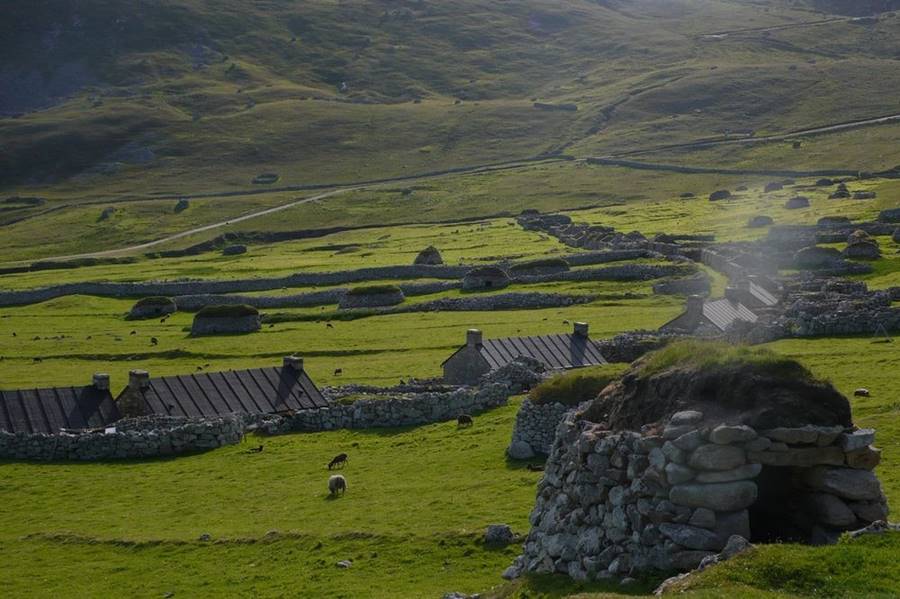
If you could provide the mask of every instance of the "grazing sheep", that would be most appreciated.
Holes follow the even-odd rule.
[[[326,323],[326,327],[329,328],[333,329],[335,327],[330,323]]]
[[[348,456],[346,453],[341,453],[336,456],[330,461],[328,465],[328,469],[330,470],[340,465],[342,467],[347,464]]]
[[[339,368],[334,370],[334,376],[338,376],[342,375],[343,372],[341,368]]]
[[[525,467],[530,471],[537,472],[544,471],[544,467],[543,465],[535,464],[529,464]]]
[[[150,341],[152,345],[156,346],[157,344],[158,346],[158,339],[154,337],[151,337]]]
[[[333,475],[329,477],[328,485],[330,496],[336,496],[345,492],[347,487],[346,479],[341,475]]]
[[[258,446],[259,447],[253,447],[248,450],[248,452],[253,453],[259,453],[263,452],[264,448],[263,444]]]
[[[870,397],[870,392],[868,389],[864,388],[859,388],[854,391],[854,396],[861,397]]]
[[[473,425],[473,420],[472,416],[465,414],[460,414],[457,419],[458,427],[469,427]]]

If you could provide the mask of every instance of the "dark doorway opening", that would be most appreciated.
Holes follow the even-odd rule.
[[[805,511],[802,501],[804,491],[799,482],[797,468],[765,466],[756,480],[758,488],[758,499],[749,509],[751,536],[751,543],[798,542],[804,543],[809,541],[812,523]]]

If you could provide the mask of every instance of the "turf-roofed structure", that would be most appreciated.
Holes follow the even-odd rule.
[[[471,329],[467,332],[467,342],[443,362],[444,381],[451,384],[472,385],[477,383],[481,377],[497,370],[520,357],[531,358],[543,364],[546,369],[552,371],[560,371],[607,363],[596,343],[590,339],[588,325],[584,323],[574,323],[573,333],[544,335],[540,336],[484,339],[481,330]]]

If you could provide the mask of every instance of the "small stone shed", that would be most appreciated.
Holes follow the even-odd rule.
[[[462,289],[465,291],[486,291],[505,288],[510,284],[510,278],[506,271],[496,266],[481,266],[473,269],[467,272],[463,278],[462,283]]]
[[[177,312],[177,307],[176,303],[172,298],[155,296],[140,299],[131,309],[128,315],[128,319],[136,320],[162,317]]]
[[[829,543],[843,531],[857,529],[887,517],[888,505],[873,470],[880,462],[880,451],[873,447],[874,431],[854,428],[848,400],[828,384],[816,381],[800,365],[788,361],[736,362],[699,366],[655,362],[650,354],[583,411],[569,414],[560,426],[538,491],[524,552],[504,575],[511,578],[526,572],[566,574],[579,580],[629,576],[645,570],[687,570],[697,567],[703,559],[722,550],[734,534],[754,542]],[[715,349],[695,347],[694,354]]]
[[[444,263],[440,252],[435,246],[428,246],[417,255],[414,261],[414,265],[441,265]]]
[[[105,374],[95,374],[91,384],[81,387],[62,387],[0,391],[0,431],[30,434],[38,433],[49,434],[57,434],[64,430],[76,430],[100,428],[118,420],[121,416],[109,390],[109,376]]]
[[[199,418],[209,418],[232,414],[285,414],[300,410],[329,407],[329,404],[306,372],[302,358],[291,356],[284,358],[282,368],[273,367],[182,375],[151,378],[148,372],[140,370],[131,371],[128,386],[116,399],[123,414],[130,417],[153,415]]]
[[[259,312],[255,307],[244,305],[215,305],[204,307],[194,317],[190,333],[195,336],[222,334],[241,334],[255,332],[261,330],[261,321]]]
[[[400,304],[405,300],[405,296],[402,290],[396,285],[372,285],[353,288],[347,291],[342,297],[339,304],[339,308],[344,309],[370,308],[392,306]]]
[[[519,357],[531,358],[539,362],[548,370],[564,370],[602,364],[606,363],[597,343],[589,338],[589,327],[587,323],[575,323],[572,333],[526,337],[484,339],[481,331],[477,329],[467,330],[466,343],[442,363],[445,383],[467,385],[474,385],[485,375],[501,368]]]

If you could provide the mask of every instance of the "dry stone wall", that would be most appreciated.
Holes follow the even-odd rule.
[[[574,408],[561,403],[536,404],[526,397],[517,413],[510,446],[508,452],[509,456],[515,459],[528,459],[536,455],[548,455],[552,447],[557,428],[565,415]]]
[[[97,431],[78,434],[60,434],[56,435],[0,432],[0,458],[7,459],[45,461],[73,460],[78,461],[141,458],[175,455],[212,449],[241,442],[245,426],[239,417],[196,420],[170,417],[147,417],[119,421],[108,430],[112,432]]]
[[[708,425],[700,412],[676,413],[659,434],[604,430],[602,426],[568,415],[559,426],[543,479],[538,485],[536,505],[530,517],[532,528],[524,545],[524,552],[504,575],[511,578],[526,572],[567,574],[577,580],[628,576],[644,570],[694,569],[705,558],[721,551],[734,534],[749,540],[768,533],[806,535],[805,541],[826,542],[842,531],[858,528],[887,517],[887,505],[879,482],[872,471],[880,460],[873,431],[811,426],[758,431],[746,426]]]

